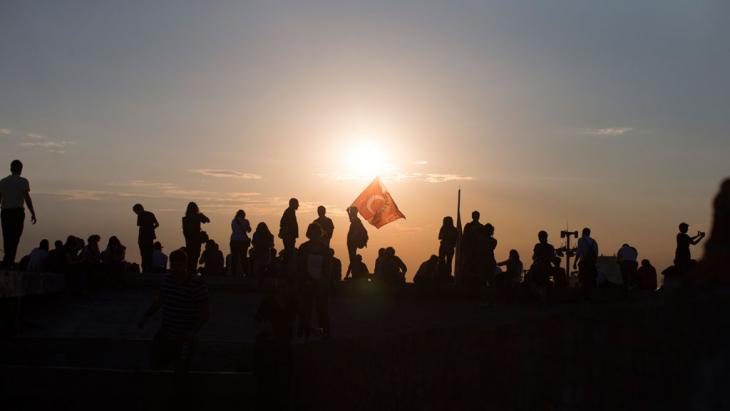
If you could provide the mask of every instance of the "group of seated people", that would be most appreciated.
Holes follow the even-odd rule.
[[[345,276],[346,281],[351,278],[354,281],[366,281],[377,282],[390,285],[401,286],[405,284],[405,276],[407,271],[407,267],[400,257],[396,255],[396,251],[392,246],[385,248],[380,248],[375,263],[375,268],[372,275],[360,254],[355,254]]]

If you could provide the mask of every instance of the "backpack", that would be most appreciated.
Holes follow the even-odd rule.
[[[367,231],[361,223],[357,224],[353,224],[352,241],[353,245],[358,249],[366,247],[369,239]]]

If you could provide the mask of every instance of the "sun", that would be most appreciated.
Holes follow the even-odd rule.
[[[347,170],[357,178],[373,178],[387,172],[389,168],[387,157],[387,153],[382,149],[383,145],[371,139],[363,139],[348,146],[345,158]]]

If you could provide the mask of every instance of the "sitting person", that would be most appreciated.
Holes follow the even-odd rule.
[[[356,254],[353,259],[353,263],[349,266],[344,279],[350,278],[350,275],[353,280],[367,280],[369,277],[369,271],[366,265],[363,261],[362,256],[358,254]]]
[[[551,270],[551,274],[553,281],[554,287],[559,288],[563,288],[568,287],[568,278],[565,269],[561,267],[561,258],[557,256],[553,258],[553,262]]]
[[[497,264],[497,267],[506,266],[506,271],[501,274],[501,280],[497,283],[506,288],[516,287],[520,285],[523,269],[523,264],[520,259],[518,251],[514,249],[510,250],[508,259]]]
[[[123,274],[126,270],[126,248],[116,236],[110,236],[106,249],[101,254],[101,259],[108,274]]]
[[[28,264],[26,267],[26,272],[39,272],[43,271],[46,260],[49,254],[49,241],[46,239],[42,239],[38,247],[32,250],[30,254]]]
[[[50,250],[44,264],[43,271],[47,272],[58,273],[62,273],[64,270],[64,263],[65,259],[64,257],[63,242],[57,239],[54,243],[54,249]]]
[[[163,247],[161,243],[158,241],[153,244],[152,261],[152,271],[158,273],[163,273],[167,271],[168,256],[162,252]]]
[[[221,252],[217,243],[213,240],[208,239],[205,244],[205,248],[200,258],[200,263],[204,266],[200,269],[200,273],[207,276],[220,276],[225,274],[223,253]]]
[[[657,289],[657,273],[656,269],[652,265],[649,260],[643,259],[637,273],[638,275],[638,288],[644,290],[652,290],[652,291]]]
[[[419,286],[426,286],[426,287],[434,285],[438,274],[438,267],[439,260],[436,255],[432,255],[429,259],[421,264],[414,277],[413,282]]]

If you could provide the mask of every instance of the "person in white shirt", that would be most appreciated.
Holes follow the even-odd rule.
[[[31,214],[31,223],[36,224],[36,217],[32,201],[29,192],[29,181],[21,176],[23,165],[19,160],[12,160],[10,168],[11,174],[0,181],[0,217],[3,237],[4,255],[2,266],[8,268],[14,266],[18,246],[23,230],[23,226],[25,218],[24,202],[28,207]]]
[[[617,260],[620,267],[623,283],[623,287],[627,289],[636,285],[638,264],[638,251],[634,247],[624,243],[617,253]]]
[[[574,270],[577,266],[579,270],[579,276],[584,298],[588,298],[591,291],[596,286],[597,274],[597,268],[596,266],[598,254],[598,245],[596,241],[591,238],[591,230],[587,227],[582,230],[582,236],[578,241],[578,245],[576,253],[576,258],[573,265]]]
[[[38,248],[33,249],[30,254],[28,264],[26,268],[26,272],[42,272],[47,258],[49,253],[49,241],[46,239],[42,239],[40,243]]]

